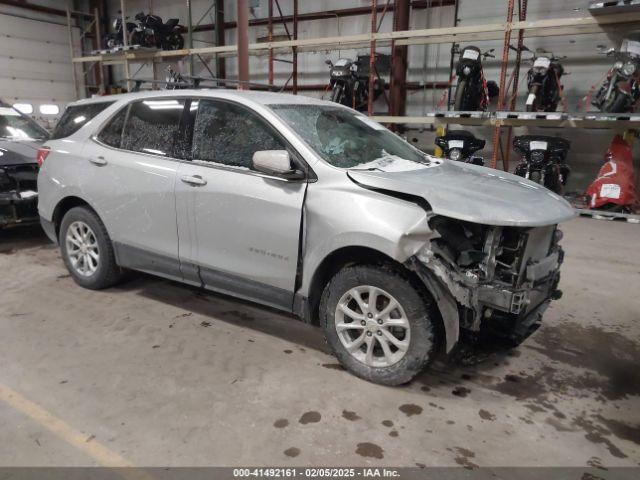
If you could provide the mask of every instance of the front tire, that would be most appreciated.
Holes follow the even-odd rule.
[[[351,266],[342,269],[335,275],[324,289],[320,304],[320,318],[326,339],[340,363],[349,371],[359,377],[375,383],[387,385],[399,385],[409,382],[432,360],[436,352],[436,315],[431,298],[413,285],[408,276],[398,269],[387,266]]]
[[[65,215],[61,223],[59,238],[59,242],[63,259],[68,270],[75,282],[82,287],[95,290],[103,289],[114,285],[122,279],[123,275],[122,269],[116,264],[114,250],[106,228],[96,214],[87,207],[76,207],[69,210]]]
[[[604,102],[602,106],[602,111],[608,113],[626,113],[630,111],[630,107],[629,106],[630,102],[627,96],[616,89]]]
[[[341,104],[342,103],[344,87],[342,85],[338,84],[333,87],[331,98],[330,101]]]
[[[467,85],[467,80],[460,80],[457,86],[454,104],[454,111],[465,111],[468,106],[466,101],[465,101]]]

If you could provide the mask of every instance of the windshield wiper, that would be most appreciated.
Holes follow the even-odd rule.
[[[370,167],[366,168],[350,168],[350,170],[357,171],[379,171],[383,172],[385,171],[378,167]]]

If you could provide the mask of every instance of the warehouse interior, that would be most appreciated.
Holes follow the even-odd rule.
[[[546,478],[636,478],[640,470],[640,253],[639,151],[640,109],[640,5],[637,1],[541,0],[0,0],[0,114],[29,117],[58,142],[78,143],[58,135],[68,105],[83,99],[94,102],[174,89],[178,96],[196,90],[290,95],[340,103],[374,120],[437,162],[458,164],[450,134],[462,130],[485,142],[463,160],[504,182],[508,171],[542,185],[545,193],[573,209],[573,218],[562,222],[559,288],[538,330],[514,349],[479,344],[439,356],[409,382],[399,386],[373,384],[344,366],[317,326],[271,304],[150,274],[146,267],[106,290],[82,290],[65,267],[66,258],[37,217],[0,227],[0,471],[18,467],[52,467],[52,473],[67,474],[59,467],[392,467],[415,479],[430,469],[451,478],[485,478],[480,474],[535,479],[537,467],[551,467]],[[508,207],[542,219],[547,203],[531,204],[477,183],[481,198],[444,183],[460,205],[482,199],[473,209],[495,219]],[[480,51],[479,108],[459,108],[463,61],[471,45]],[[628,63],[638,67],[629,74],[629,106],[616,112],[596,103]],[[531,97],[541,57],[556,65],[551,108],[533,107]],[[533,143],[569,142],[558,164],[536,177]],[[143,45],[149,30],[135,29],[146,15],[178,22],[157,46]],[[121,185],[104,185],[123,215],[131,205]],[[307,224],[315,215],[302,212],[298,273],[302,277]],[[332,72],[342,65],[351,65],[349,98]],[[326,236],[345,213],[334,210],[335,219],[308,233]],[[12,146],[1,138],[0,157],[9,158]],[[395,196],[394,203],[415,197],[414,189]],[[46,142],[44,136],[32,152],[34,164]],[[525,153],[513,142],[531,137]],[[388,183],[375,183],[368,191],[386,191]],[[47,151],[37,168],[53,163]],[[231,479],[246,474],[221,471]]]

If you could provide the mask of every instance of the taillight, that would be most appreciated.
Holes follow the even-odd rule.
[[[37,150],[36,159],[38,166],[41,167],[50,152],[50,148],[48,147],[42,147]]]

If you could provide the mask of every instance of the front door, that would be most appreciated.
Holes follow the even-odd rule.
[[[298,265],[302,211],[307,180],[290,181],[274,176],[267,176],[252,169],[251,162],[253,153],[260,150],[288,150],[286,143],[269,124],[250,109],[231,102],[201,99],[192,101],[190,111],[195,114],[190,160],[179,166],[176,184],[176,195],[181,264],[185,278],[197,278],[208,288],[287,310],[291,309]]]

